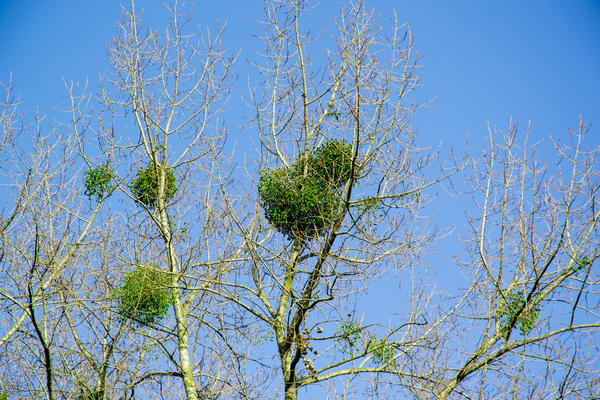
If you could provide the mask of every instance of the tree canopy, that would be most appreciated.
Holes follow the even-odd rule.
[[[235,148],[227,121],[227,102],[235,90],[236,55],[225,48],[223,27],[214,31],[193,27],[187,9],[176,2],[164,8],[170,20],[164,28],[146,24],[133,1],[124,10],[108,49],[108,68],[97,91],[67,84],[68,112],[47,131],[37,117],[21,112],[10,83],[6,84],[0,122],[0,179],[7,189],[0,215],[0,399],[199,399],[410,398],[600,398],[598,259],[600,254],[599,147],[589,144],[590,125],[582,119],[567,136],[531,143],[530,133],[511,121],[506,131],[489,128],[486,147],[456,156],[448,149],[433,149],[419,142],[411,118],[418,111],[419,63],[410,28],[394,19],[386,26],[362,0],[342,6],[319,36],[303,21],[313,2],[265,0],[260,49],[249,61],[255,74],[249,77],[247,123],[239,129],[253,138],[257,148]],[[467,230],[437,224],[436,204],[459,199]],[[370,286],[392,281],[400,284],[395,292],[378,293],[381,304],[360,313]],[[441,240],[450,239],[456,262],[436,269],[430,260]],[[460,278],[450,290],[443,269],[452,269]],[[375,315],[391,306],[395,311],[382,320]]]

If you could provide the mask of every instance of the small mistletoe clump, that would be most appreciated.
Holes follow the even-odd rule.
[[[278,168],[271,170],[261,171],[258,190],[266,218],[277,230],[291,239],[297,239],[304,240],[324,233],[331,225],[334,219],[340,198],[340,189],[352,176],[352,145],[342,141],[330,140],[315,150],[302,156],[292,165],[288,168]]]
[[[89,198],[96,197],[97,201],[103,199],[106,193],[111,192],[114,188],[114,180],[115,176],[114,169],[108,164],[101,165],[96,168],[91,168],[84,172],[84,185],[86,188],[85,195]]]
[[[76,398],[76,400],[99,400],[104,399],[104,395],[105,391],[100,389],[91,391],[91,390],[81,388],[83,389],[80,389],[79,393]]]
[[[384,366],[394,364],[395,348],[395,344],[383,338],[381,339],[375,339],[370,343],[369,348],[372,348],[373,360],[375,364]]]
[[[168,273],[148,266],[138,266],[136,269],[126,275],[121,287],[116,290],[116,294],[119,304],[119,313],[122,318],[131,320],[143,326],[151,326],[162,318],[167,315],[169,307],[173,301],[171,291],[169,287],[171,284]]]
[[[336,331],[336,341],[342,345],[342,350],[345,354],[352,355],[357,348],[359,343],[360,343],[362,327],[356,323],[351,321],[348,321],[339,326]]]
[[[156,170],[154,165],[151,161],[147,167],[139,170],[136,178],[132,183],[131,190],[137,203],[145,206],[151,209],[155,208],[158,202],[159,190],[159,181],[160,175],[156,175]],[[175,176],[172,168],[167,168],[162,165],[159,168],[165,172],[164,191],[164,198],[165,202],[169,201],[174,195],[177,189]]]
[[[537,323],[539,317],[540,309],[538,306],[523,312],[527,305],[524,292],[520,290],[508,290],[503,292],[503,296],[499,296],[498,301],[498,306],[496,312],[496,319],[499,324],[501,331],[505,333],[510,329],[510,324],[517,312],[521,311],[520,315],[517,318],[516,324],[519,328],[522,334],[524,334],[532,330]]]

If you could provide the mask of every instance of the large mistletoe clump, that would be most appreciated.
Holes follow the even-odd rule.
[[[158,203],[159,191],[159,176],[154,165],[151,161],[146,168],[140,169],[137,173],[136,179],[132,182],[131,189],[136,202],[151,209],[155,208]],[[173,168],[169,168],[164,165],[159,165],[157,169],[164,171],[165,180],[164,185],[164,198],[166,203],[173,198],[177,190],[175,174]]]
[[[330,140],[307,154],[303,154],[289,167],[261,171],[258,190],[266,218],[277,230],[291,239],[305,240],[323,234],[333,224],[340,199],[341,189],[347,181],[353,177],[353,155],[352,146],[344,141]]]
[[[122,318],[131,320],[140,325],[147,326],[151,326],[168,314],[168,310],[173,301],[173,299],[170,288],[171,284],[170,278],[168,273],[150,266],[138,266],[136,269],[125,275],[122,285],[116,289],[116,296],[119,303],[119,309],[118,311]]]

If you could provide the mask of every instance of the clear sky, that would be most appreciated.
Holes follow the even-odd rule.
[[[375,8],[385,23],[395,9],[400,21],[407,22],[413,30],[416,48],[422,57],[422,88],[417,95],[424,99],[437,98],[430,110],[425,110],[415,117],[415,126],[423,136],[435,143],[440,141],[460,145],[468,134],[475,138],[485,134],[486,121],[505,129],[511,116],[524,124],[531,119],[534,133],[559,135],[577,124],[579,113],[585,119],[600,123],[600,0],[493,1],[439,0],[417,1],[393,0],[367,0],[366,4]],[[106,47],[114,30],[114,22],[120,12],[119,1],[75,0],[35,1],[0,0],[0,81],[7,82],[12,71],[14,86],[30,107],[39,104],[43,112],[49,113],[52,106],[59,106],[64,93],[62,79],[80,81],[88,79],[93,88],[106,65]],[[227,23],[226,45],[233,51],[241,51],[236,67],[242,92],[245,85],[248,68],[245,59],[259,43],[248,35],[261,30],[255,19],[261,17],[262,1],[197,1],[192,16],[196,24],[214,26],[216,20]],[[160,21],[162,2],[137,0],[136,7],[145,9],[144,18]],[[238,93],[232,97],[230,121],[246,111],[242,108]],[[337,2],[324,0],[318,10],[321,15],[333,15]],[[593,129],[592,135],[600,138],[600,133]]]

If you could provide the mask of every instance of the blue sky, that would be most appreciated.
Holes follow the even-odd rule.
[[[487,122],[505,129],[511,116],[525,125],[531,119],[534,134],[558,136],[577,123],[579,113],[587,120],[600,121],[600,0],[522,2],[518,1],[492,2],[430,0],[426,1],[372,0],[365,3],[375,8],[385,23],[395,8],[400,21],[407,22],[413,30],[416,48],[422,57],[422,87],[417,95],[423,99],[437,98],[431,108],[415,116],[415,126],[429,142],[460,145],[469,133],[473,139],[484,135]],[[89,81],[93,90],[106,65],[106,47],[114,30],[114,21],[119,17],[120,6],[117,1],[68,0],[56,1],[19,1],[1,0],[0,5],[0,81],[7,82],[12,71],[14,87],[30,107],[40,105],[42,113],[50,113],[53,106],[59,106],[65,93],[62,80]],[[254,19],[261,17],[262,1],[246,1],[197,2],[192,15],[195,24],[214,26],[216,20],[227,23],[226,44],[231,50],[241,52],[236,67],[242,93],[234,94],[230,107],[233,116],[247,111],[240,108],[248,67],[245,60],[259,43],[248,34],[260,32],[260,26]],[[144,18],[160,22],[162,7],[158,1],[137,1],[135,7],[145,9]],[[317,11],[322,15],[333,15],[337,2],[323,1]]]

